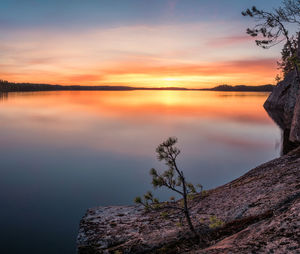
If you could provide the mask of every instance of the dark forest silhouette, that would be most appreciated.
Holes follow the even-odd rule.
[[[214,91],[240,91],[263,92],[268,92],[272,91],[274,86],[269,84],[260,86],[253,86],[237,85],[239,86],[221,85],[213,88],[195,89],[186,88],[178,87],[161,87],[157,88],[151,87],[148,88],[144,87],[118,86],[70,86],[56,85],[44,84],[22,83],[17,83],[9,82],[4,80],[0,80],[0,92],[14,92],[47,91],[119,91],[142,90],[182,90],[195,91],[199,90]]]

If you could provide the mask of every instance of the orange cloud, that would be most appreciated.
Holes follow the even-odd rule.
[[[216,24],[202,24],[181,24],[154,26],[134,26],[107,28],[95,28],[79,32],[71,31],[31,30],[13,31],[7,35],[0,44],[0,51],[2,55],[0,59],[0,78],[16,82],[49,83],[71,85],[103,85],[162,86],[212,87],[221,83],[258,85],[271,82],[276,73],[276,57],[277,51],[272,50],[264,51],[264,58],[248,36],[240,35],[225,35],[215,29]],[[177,2],[170,1],[171,7]]]
[[[207,87],[222,83],[239,84],[239,83],[257,85],[270,82],[270,77],[274,77],[276,73],[276,59],[239,60],[235,61],[207,63],[197,64],[179,63],[175,65],[160,65],[157,63],[145,60],[144,61],[132,62],[124,62],[113,65],[108,68],[99,67],[92,70],[73,70],[69,73],[64,74],[59,72],[47,70],[33,70],[25,73],[17,72],[0,73],[3,78],[19,82],[24,80],[33,82],[70,84],[91,85],[98,85],[102,84],[119,85],[146,86],[170,86]]]
[[[235,35],[237,36],[219,37],[219,38],[217,37],[211,40],[207,43],[207,46],[211,47],[212,46],[217,47],[232,46],[230,45],[242,44],[251,41],[253,41],[253,38],[247,35]]]
[[[104,77],[102,75],[90,74],[78,74],[80,75],[75,75],[67,76],[67,78],[66,78],[68,81],[78,83],[78,82],[81,83],[93,81],[99,81],[103,80]]]
[[[247,73],[251,74],[254,73],[266,73],[266,71],[270,74],[274,72],[274,68],[276,67],[276,59],[256,59],[254,60],[241,60],[224,62],[220,62],[197,64],[181,64],[166,66],[156,66],[150,65],[145,61],[146,64],[136,63],[124,63],[117,65],[113,68],[104,70],[103,71],[106,75],[121,74],[141,74],[168,75],[222,75],[226,74]]]

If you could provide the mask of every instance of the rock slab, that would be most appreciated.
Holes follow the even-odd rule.
[[[211,253],[215,254],[228,253],[300,253],[300,147],[286,155],[262,165],[250,171],[243,176],[229,183],[215,189],[208,191],[207,195],[195,197],[191,202],[191,215],[193,222],[201,236],[202,243],[195,243],[183,244],[189,237],[187,225],[178,226],[178,213],[170,213],[166,219],[161,212],[145,213],[141,206],[101,207],[89,209],[81,221],[77,244],[78,254],[107,253]],[[219,229],[209,229],[210,219],[213,215],[226,224]]]

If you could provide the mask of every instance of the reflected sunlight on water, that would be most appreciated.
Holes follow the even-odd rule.
[[[0,201],[3,208],[0,212],[0,222],[5,233],[0,233],[0,237],[9,243],[17,241],[21,244],[15,247],[17,252],[21,250],[34,252],[40,248],[44,253],[74,253],[78,223],[86,208],[99,205],[129,204],[136,195],[143,193],[150,188],[148,169],[159,166],[155,156],[155,149],[158,144],[169,136],[177,136],[182,153],[179,159],[179,165],[185,170],[187,178],[193,179],[208,189],[234,179],[259,164],[280,155],[280,130],[267,115],[262,106],[269,93],[177,91],[62,91],[57,92],[13,93],[0,97]],[[52,243],[47,252],[43,248],[48,240]],[[37,243],[34,247],[28,244],[33,236]],[[169,196],[163,192],[157,192],[162,199]]]

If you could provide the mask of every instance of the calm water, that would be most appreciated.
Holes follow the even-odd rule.
[[[0,96],[0,209],[1,240],[0,253],[74,253],[79,221],[88,207],[126,204],[130,204],[135,196],[142,194],[150,188],[149,168],[161,165],[156,161],[155,147],[169,136],[177,136],[182,153],[178,161],[188,178],[203,185],[207,189],[223,184],[243,174],[250,169],[280,154],[280,130],[267,115],[262,106],[268,95],[267,93],[163,91],[95,92],[66,92],[11,93],[7,96]],[[161,192],[157,193],[162,199],[169,197],[168,193]]]

